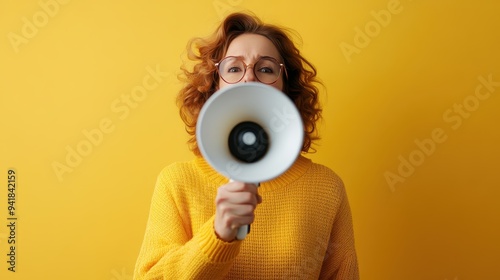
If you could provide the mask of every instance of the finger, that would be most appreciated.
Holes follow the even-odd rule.
[[[254,221],[254,216],[250,217],[244,216],[240,217],[239,217],[233,221],[232,227],[230,228],[234,230],[240,228],[241,226],[248,225],[252,224]]]
[[[254,205],[246,204],[239,204],[237,205],[233,205],[227,206],[226,215],[228,215],[233,216],[237,218],[244,218],[253,217],[254,215],[255,206]]]
[[[217,205],[217,211],[223,215],[224,216],[249,216],[254,215],[254,212],[257,206],[257,204],[235,204],[228,202],[226,202],[219,205]]]
[[[233,181],[235,182],[231,182],[223,186],[226,190],[234,192],[245,192],[247,191],[256,194],[257,192],[257,185],[252,183],[247,183],[239,182]]]
[[[251,205],[255,207],[258,203],[258,199],[257,196],[251,193],[247,192],[240,192],[236,193],[231,193],[227,200],[227,202],[237,205]]]
[[[238,192],[233,192],[223,188],[219,188],[218,193],[216,197],[216,204],[224,203],[239,204],[244,204],[257,205],[259,200],[258,195],[251,192],[246,191]]]

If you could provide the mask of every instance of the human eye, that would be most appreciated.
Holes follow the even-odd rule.
[[[230,66],[232,67],[228,67],[226,72],[229,73],[237,73],[242,71],[242,69],[240,67],[236,66]]]
[[[274,70],[270,67],[261,67],[257,70],[261,73],[270,74],[274,73]]]
[[[259,73],[266,74],[275,74],[279,72],[279,65],[273,61],[269,59],[261,59],[256,65],[256,69]]]
[[[222,65],[223,73],[238,73],[244,71],[243,68],[244,67],[241,62],[237,59],[230,57],[231,58],[227,58]]]

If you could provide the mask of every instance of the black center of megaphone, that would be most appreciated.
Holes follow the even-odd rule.
[[[251,163],[258,161],[266,154],[269,142],[268,135],[262,127],[256,123],[248,121],[237,124],[231,131],[228,139],[228,143],[231,154],[236,158],[244,162]]]

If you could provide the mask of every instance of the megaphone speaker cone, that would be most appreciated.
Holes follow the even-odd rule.
[[[268,136],[264,129],[258,124],[254,122],[247,121],[237,124],[231,131],[228,138],[228,146],[231,153],[235,158],[244,162],[251,163],[256,162],[262,158],[266,154],[268,146]]]
[[[283,173],[293,164],[300,153],[303,143],[304,130],[300,114],[290,98],[282,92],[271,86],[255,82],[249,82],[227,86],[216,92],[207,100],[200,112],[197,123],[196,132],[198,146],[202,155],[213,168],[223,175],[236,181],[247,182],[264,182],[272,179]]]

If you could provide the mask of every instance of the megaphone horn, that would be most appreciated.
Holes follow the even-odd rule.
[[[215,170],[231,180],[258,184],[276,178],[290,168],[300,153],[303,144],[304,130],[300,114],[292,101],[282,92],[271,86],[255,82],[249,82],[227,86],[216,92],[207,100],[200,112],[197,123],[196,132],[197,143],[203,157]],[[237,239],[243,240],[248,232],[249,226],[242,226],[238,232]]]

